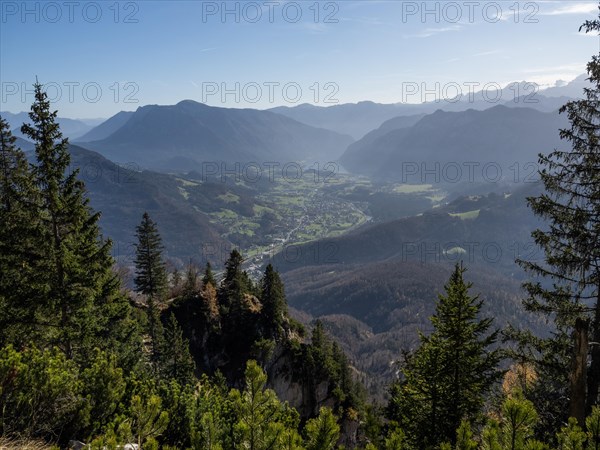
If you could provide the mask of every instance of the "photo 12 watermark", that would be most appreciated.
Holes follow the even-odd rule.
[[[446,23],[450,24],[467,23],[472,24],[477,22],[496,23],[503,21],[511,21],[515,23],[534,24],[539,22],[538,15],[540,8],[537,2],[527,2],[465,1],[460,2],[454,1],[401,1],[402,13],[402,23],[418,22],[423,23]]]
[[[543,257],[543,253],[537,244],[532,241],[489,241],[485,242],[479,241],[421,241],[402,242],[400,254],[402,262],[417,261],[423,263],[458,262],[499,264],[503,262],[511,264],[517,259],[528,260],[536,260]]]
[[[103,82],[91,81],[49,81],[43,83],[43,89],[51,103],[97,103],[102,100],[116,103],[133,104],[139,103],[138,95],[140,90],[139,86],[136,82],[128,81]],[[2,104],[13,102],[31,104],[35,98],[35,90],[31,82],[15,81],[3,81],[0,85],[0,98]]]
[[[114,23],[133,24],[139,23],[139,17],[140,3],[129,1],[93,1],[89,2],[69,1],[6,1],[2,0],[0,4],[0,23],[4,24],[13,22],[24,23],[56,23],[60,24],[81,22],[88,23],[110,22]]]
[[[468,103],[483,102],[492,104],[513,102],[511,103],[534,104],[540,103],[537,95],[540,89],[539,85],[533,82],[511,83],[503,88],[498,82],[490,82],[484,83],[472,81],[460,82],[432,83],[407,81],[400,84],[401,103],[451,103],[464,102]]]
[[[336,97],[340,89],[337,83],[329,81],[321,82],[301,83],[293,81],[281,82],[277,81],[247,82],[223,82],[210,81],[201,83],[201,103],[245,103],[254,104],[258,103],[279,104],[294,104],[310,102],[314,104],[338,104],[340,100]]]
[[[290,264],[300,263],[321,264],[337,264],[341,262],[338,256],[340,248],[339,244],[334,241],[316,241],[314,242],[301,244],[297,243],[288,244],[274,245],[269,249],[264,251],[260,264],[264,264],[268,261],[283,262]],[[208,242],[201,245],[199,256],[199,261],[202,265],[208,262],[213,263],[216,261],[225,261],[229,256],[231,251],[240,247],[227,243]]]
[[[230,181],[238,183],[242,182],[250,184],[265,181],[271,183],[282,180],[289,183],[293,183],[302,180],[317,183],[327,183],[333,181],[340,172],[340,166],[335,162],[304,164],[295,161],[287,162],[268,161],[264,162],[239,162],[229,163],[221,161],[205,161],[201,163],[200,174],[200,182],[217,181],[223,183]]]
[[[429,161],[404,161],[398,166],[399,178],[402,183],[414,184],[441,183],[451,184],[462,183],[497,183],[503,181],[509,183],[535,183],[539,181],[539,164],[535,162],[514,162],[510,164],[504,164],[493,161],[465,161],[459,162],[453,161],[449,162]]]
[[[209,23],[213,22],[226,23],[288,23],[295,24],[303,20],[315,23],[332,24],[339,23],[339,3],[331,1],[268,1],[259,2],[253,1],[201,1],[202,13],[202,23]]]

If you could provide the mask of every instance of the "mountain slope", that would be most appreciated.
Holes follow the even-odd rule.
[[[77,139],[78,142],[85,142],[101,140],[108,137],[120,128],[130,119],[134,112],[125,111],[121,111],[92,129]]]
[[[531,243],[530,232],[541,224],[527,207],[526,198],[538,194],[541,188],[539,183],[525,183],[511,194],[461,197],[446,205],[418,215],[364,227],[343,236],[325,239],[302,245],[275,256],[274,263],[280,271],[287,272],[311,266],[366,264],[393,259],[421,263],[446,261],[451,262],[463,259],[470,264],[482,264],[512,276],[516,269],[514,258],[526,250],[525,245]],[[492,250],[501,250],[499,257]]]
[[[220,230],[210,222],[205,214],[192,207],[180,193],[181,180],[173,176],[140,170],[134,166],[118,166],[97,153],[75,145],[70,145],[71,167],[80,170],[80,178],[85,182],[92,209],[101,212],[100,224],[103,234],[114,241],[113,255],[123,257],[129,264],[134,253],[135,228],[139,223],[143,214],[146,210],[157,223],[164,242],[167,257],[175,255],[181,258],[194,258],[200,261],[204,245],[210,244],[216,248],[231,246],[228,242],[220,237]],[[215,262],[220,261],[220,255],[214,258]]]
[[[483,110],[499,105],[510,107],[531,108],[544,112],[554,111],[572,98],[580,98],[583,94],[584,80],[588,75],[582,75],[571,82],[561,86],[540,90],[537,84],[526,82],[513,82],[498,91],[496,85],[492,84],[474,87],[477,92],[473,92],[466,86],[449,87],[437,85],[418,85],[409,83],[402,86],[402,102],[391,104],[376,103],[368,101],[335,105],[326,107],[304,104],[292,107],[276,107],[271,110],[312,126],[322,127],[341,133],[350,135],[355,139],[361,139],[369,132],[376,129],[386,121],[395,117],[422,114],[430,114],[439,109],[458,112],[470,109]],[[458,94],[461,96],[457,99],[450,98]],[[433,93],[437,99],[432,101]]]
[[[337,159],[351,142],[351,138],[327,130],[311,127],[275,113],[248,109],[217,108],[187,100],[172,106],[145,106],[138,109],[123,126],[103,140],[89,142],[85,145],[118,162],[135,162],[146,167],[163,170],[181,170],[202,169],[202,162],[257,163],[276,161],[281,163],[305,161],[328,161]]]
[[[477,162],[479,169],[474,173],[481,178],[483,165],[487,164],[500,165],[504,178],[516,175],[508,169],[515,163],[525,164],[537,161],[537,153],[550,151],[560,145],[559,130],[567,125],[566,117],[555,112],[545,113],[529,108],[510,108],[500,105],[483,111],[469,110],[462,112],[446,112],[439,110],[423,118],[410,128],[395,128],[372,139],[368,136],[350,146],[340,160],[346,169],[357,173],[396,178],[413,183],[428,182],[426,174],[419,169],[410,180],[406,176],[408,163],[412,165],[413,171],[425,164],[427,168],[435,168],[436,163],[443,167],[446,163],[465,167],[464,163]],[[438,182],[432,174],[431,180]],[[455,171],[448,178],[456,176]],[[496,177],[496,172],[489,176]]]
[[[86,133],[93,128],[92,126],[79,120],[59,117],[56,121],[60,124],[61,131],[66,138],[75,139]],[[18,137],[24,137],[19,130],[24,123],[29,123],[30,120],[27,112],[21,112],[16,114],[5,111],[6,112],[0,112],[0,116],[7,120],[14,135]]]
[[[468,269],[466,278],[474,283],[473,294],[479,294],[484,303],[483,315],[494,318],[495,327],[503,327],[510,323],[526,327],[542,334],[548,331],[547,326],[537,318],[522,312],[521,303],[524,294],[519,287],[524,274],[514,261],[515,257],[534,259],[543,257],[530,239],[530,232],[540,224],[527,208],[525,198],[540,192],[540,184],[533,183],[521,187],[510,195],[466,196],[425,214],[371,226],[341,237],[316,241],[275,256],[273,263],[282,273],[289,304],[295,309],[323,320],[331,333],[343,346],[358,369],[368,374],[366,382],[375,398],[381,398],[381,386],[388,384],[395,375],[396,367],[393,363],[404,350],[413,348],[418,341],[418,330],[426,333],[432,329],[428,318],[433,314],[435,302],[450,274],[454,263],[462,261]]]
[[[324,107],[305,104],[292,107],[284,106],[273,108],[269,111],[281,114],[303,123],[313,126],[322,127],[339,133],[351,135],[354,139],[359,139],[369,132],[377,128],[384,122],[395,117],[402,115],[419,114],[420,105],[382,104],[367,101],[354,104],[343,104]]]

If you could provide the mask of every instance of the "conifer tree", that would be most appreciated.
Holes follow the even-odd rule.
[[[205,268],[204,275],[202,279],[202,282],[205,287],[208,283],[212,284],[216,289],[217,285],[216,281],[214,277],[214,276],[210,262],[207,262]]]
[[[146,332],[150,339],[150,362],[155,373],[159,374],[161,370],[161,363],[163,356],[163,352],[165,349],[165,334],[163,325],[161,319],[161,311],[156,301],[152,297],[148,300],[147,311],[147,327]]]
[[[186,385],[194,380],[194,376],[195,364],[189,350],[189,344],[187,339],[184,339],[182,330],[174,314],[172,312],[165,330],[163,348],[161,354],[161,367],[163,376],[176,380],[182,385]]]
[[[306,440],[306,450],[333,450],[339,438],[340,429],[335,416],[330,408],[322,407],[317,417],[308,421],[305,428]]]
[[[41,331],[36,324],[44,317],[43,307],[46,302],[36,273],[43,271],[44,256],[40,249],[41,232],[39,219],[41,206],[39,192],[36,188],[30,168],[24,153],[15,146],[16,138],[12,135],[8,122],[0,117],[0,274],[0,346],[11,343],[18,347],[38,337]]]
[[[187,269],[182,293],[185,298],[193,298],[199,294],[198,277],[197,268],[190,262]]]
[[[102,238],[98,225],[99,214],[92,211],[82,182],[77,178],[78,170],[70,170],[70,157],[67,140],[63,138],[56,120],[57,112],[50,111],[50,104],[41,84],[35,83],[35,100],[29,114],[32,124],[24,124],[20,130],[35,144],[37,163],[33,170],[35,181],[40,193],[41,203],[40,219],[42,224],[41,251],[46,255],[44,271],[38,273],[39,283],[45,283],[44,293],[49,309],[46,320],[51,342],[60,346],[68,357],[91,355],[92,346],[106,347],[112,344],[121,346],[111,333],[127,319],[128,307],[127,301],[121,296],[118,279],[112,269],[114,261],[110,255],[111,242]]]
[[[245,390],[241,393],[233,389],[231,395],[238,418],[235,428],[239,448],[245,448],[251,450],[266,450],[277,447],[284,433],[284,427],[282,421],[282,406],[274,391],[265,388],[267,380],[266,374],[255,361],[251,360],[247,363],[245,374]]]
[[[233,309],[238,309],[241,305],[244,293],[248,293],[248,287],[241,268],[243,260],[242,255],[234,248],[225,264],[225,275],[219,287],[218,292],[219,305],[222,309],[222,313],[227,314]]]
[[[435,313],[431,320],[434,330],[430,336],[421,335],[421,345],[409,359],[402,372],[404,377],[394,388],[390,408],[391,418],[398,421],[419,448],[435,447],[443,442],[456,442],[456,432],[462,419],[473,419],[480,411],[486,394],[500,377],[501,373],[497,368],[500,357],[498,350],[488,349],[497,339],[497,331],[488,334],[492,322],[490,318],[479,319],[482,301],[468,294],[472,284],[464,282],[463,275],[466,269],[457,264],[445,288],[445,295],[439,295]]]
[[[529,206],[535,214],[546,221],[549,226],[534,231],[532,235],[537,245],[544,251],[544,261],[518,261],[526,270],[538,278],[525,284],[529,297],[523,302],[526,310],[544,315],[554,321],[555,328],[551,339],[540,339],[526,332],[512,334],[530,354],[541,356],[534,359],[538,372],[544,372],[546,386],[556,386],[563,391],[558,397],[542,405],[538,404],[538,408],[551,411],[555,419],[546,425],[549,433],[554,433],[558,423],[565,421],[567,412],[577,417],[581,426],[585,416],[597,402],[600,389],[600,345],[591,346],[591,363],[587,372],[587,392],[566,392],[570,380],[574,388],[585,384],[569,378],[574,342],[573,333],[577,319],[589,321],[589,341],[600,342],[600,226],[600,59],[599,54],[593,56],[587,67],[589,87],[584,89],[585,99],[570,101],[559,110],[562,115],[566,113],[571,128],[560,130],[560,136],[568,148],[555,150],[548,154],[539,154],[540,175],[546,192],[528,199]],[[600,19],[585,22],[580,29],[588,33],[600,31]],[[556,396],[550,389],[543,397]],[[575,355],[573,358],[587,359],[587,355]]]
[[[143,215],[140,225],[136,227],[136,235],[137,239],[135,264],[136,268],[135,284],[138,291],[156,301],[160,302],[165,294],[167,286],[167,277],[165,264],[162,258],[163,244],[156,223],[152,220],[146,211]]]
[[[134,395],[131,400],[130,410],[130,414],[132,421],[132,430],[140,450],[146,442],[159,436],[166,430],[169,422],[169,417],[167,412],[162,410],[162,401],[160,397],[155,395],[150,395],[149,398],[144,399],[139,395]]]
[[[268,338],[276,338],[282,335],[285,316],[287,309],[287,303],[285,298],[284,287],[279,275],[270,263],[266,268],[262,282],[262,293],[261,297],[262,309],[261,317],[263,321],[264,332]]]

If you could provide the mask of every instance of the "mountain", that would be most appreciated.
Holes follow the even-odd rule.
[[[79,142],[84,142],[101,140],[108,137],[120,128],[130,119],[134,112],[122,111],[99,124],[76,140]]]
[[[547,97],[560,97],[583,98],[583,89],[591,87],[590,83],[587,80],[590,75],[582,74],[577,77],[569,83],[566,83],[560,80],[556,82],[556,86],[541,90],[540,93]]]
[[[59,117],[57,120],[64,137],[67,137],[71,139],[76,139],[86,133],[94,127],[80,120]],[[0,112],[0,115],[7,120],[14,136],[24,137],[19,130],[24,123],[29,123],[30,121],[27,111],[14,114],[7,111]]]
[[[174,176],[141,170],[135,165],[120,166],[108,160],[99,154],[79,146],[71,144],[69,148],[71,155],[71,169],[80,169],[79,178],[85,183],[92,209],[101,212],[100,224],[103,234],[113,240],[113,255],[120,258],[125,264],[131,264],[134,256],[135,228],[141,220],[142,215],[146,210],[157,223],[165,246],[165,256],[171,258],[181,258],[180,261],[187,262],[189,257],[199,261],[206,260],[206,246],[224,251],[210,250],[215,254],[210,261],[221,262],[226,256],[225,249],[230,249],[233,245],[221,237],[221,231],[218,226],[211,223],[207,215],[196,205],[200,204],[200,199],[193,205],[182,193],[181,187],[188,182]],[[207,184],[196,186],[196,197],[200,198],[202,194],[210,199],[215,197],[214,189],[226,189],[222,186]],[[32,163],[36,163],[31,151],[28,155]]]
[[[298,246],[275,256],[274,263],[281,272],[289,272],[310,266],[367,264],[389,260],[398,260],[420,262],[456,261],[460,259],[468,259],[469,264],[475,263],[489,266],[510,276],[515,276],[514,259],[531,243],[530,232],[541,224],[527,207],[526,198],[538,194],[541,189],[539,182],[521,184],[513,193],[462,196],[447,204],[418,215],[364,227],[342,236],[323,239]],[[501,256],[491,255],[492,250]]]
[[[342,163],[351,165],[348,167],[353,167],[352,159],[360,158],[360,156],[364,150],[363,149],[374,144],[379,139],[391,131],[409,128],[413,126],[425,116],[425,114],[420,114],[416,115],[404,116],[395,117],[384,122],[378,128],[371,131],[364,136],[364,137],[350,145],[342,157]]]
[[[352,172],[396,179],[412,183],[438,182],[475,181],[485,177],[521,181],[526,175],[528,163],[537,163],[537,155],[563,145],[559,137],[559,130],[569,125],[566,117],[555,112],[545,113],[529,108],[510,108],[501,105],[481,111],[447,112],[440,110],[424,117],[411,127],[402,127],[389,130],[381,129],[350,145],[340,160],[347,170]],[[470,163],[477,164],[472,170],[467,167]],[[445,167],[449,173],[442,173]]]
[[[369,101],[336,105],[326,107],[304,104],[292,107],[285,106],[273,108],[270,110],[285,115],[305,124],[321,127],[352,136],[356,140],[361,139],[369,132],[378,128],[386,121],[398,116],[408,116],[432,113],[439,109],[450,112],[458,112],[470,109],[483,110],[499,105],[510,107],[531,108],[546,112],[554,111],[571,99],[582,97],[586,75],[582,75],[571,82],[561,86],[540,90],[537,84],[523,81],[510,83],[499,91],[497,84],[482,85],[480,90],[471,93],[470,89],[476,90],[465,85],[417,85],[413,83],[402,84],[402,103],[382,104]],[[430,100],[434,95],[438,98],[435,100]],[[460,98],[453,98],[459,93]]]
[[[384,122],[395,117],[402,115],[419,114],[420,105],[387,104],[381,104],[368,101],[352,104],[344,104],[325,107],[304,104],[293,107],[281,106],[269,110],[281,114],[308,125],[320,127],[351,136],[355,139],[359,139],[369,132],[377,128]]]
[[[164,170],[202,170],[204,162],[222,162],[230,164],[228,168],[234,164],[274,162],[286,163],[296,162],[332,161],[338,159],[353,139],[325,129],[312,127],[273,112],[248,109],[236,109],[212,107],[189,100],[170,106],[153,105],[141,107],[119,128],[105,139],[86,143],[86,146],[117,162],[135,162],[149,168]]]

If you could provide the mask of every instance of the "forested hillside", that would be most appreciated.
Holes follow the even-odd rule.
[[[504,107],[392,119],[353,148],[356,156],[392,136],[421,136],[421,143],[447,144],[448,152],[489,142],[488,152],[501,152],[500,138],[512,145],[509,157],[554,143],[551,131],[561,137],[556,147],[539,154],[537,179],[521,186],[497,184],[476,195],[458,188],[449,195],[439,186],[372,182],[363,178],[331,180],[326,167],[313,168],[297,178],[246,183],[216,174],[208,179],[194,171],[205,160],[212,145],[220,144],[225,158],[248,157],[235,142],[253,142],[256,157],[270,157],[287,138],[283,157],[310,157],[311,145],[322,138],[329,153],[351,139],[264,111],[215,108],[186,100],[173,107],[146,106],[115,121],[122,126],[92,145],[108,154],[139,157],[147,151],[152,166],[186,168],[185,173],[160,173],[120,166],[92,151],[68,143],[44,86],[36,80],[30,112],[17,139],[8,120],[0,116],[0,449],[255,450],[598,450],[600,439],[600,53],[587,66],[589,85],[583,99],[570,101],[560,108],[560,119],[538,111]],[[498,120],[507,133],[466,137]],[[113,236],[118,243],[132,239],[126,261],[116,261]],[[581,26],[586,33],[600,33],[600,16]],[[207,244],[220,249],[197,258],[197,247]],[[543,123],[544,139],[524,128]],[[388,148],[384,166],[401,157]],[[416,145],[411,150],[433,158],[425,147]],[[250,256],[231,245],[243,241]],[[405,210],[385,211],[397,201]],[[173,153],[159,151],[171,142]]]

